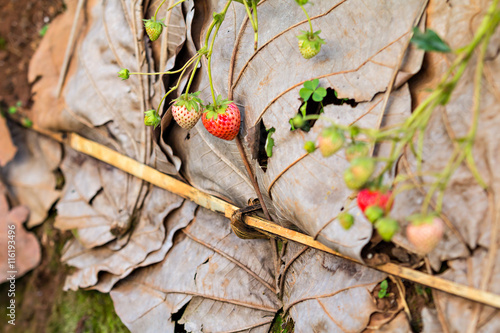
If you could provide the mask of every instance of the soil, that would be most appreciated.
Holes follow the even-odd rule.
[[[40,42],[42,37],[41,29],[47,24],[58,14],[64,11],[65,7],[62,0],[0,0],[0,78],[0,105],[3,109],[16,104],[19,100],[23,108],[29,108],[31,97],[30,86],[27,77],[29,62]]]
[[[62,233],[53,227],[55,212],[52,212],[51,217],[40,226],[31,231],[39,238],[42,249],[42,261],[38,267],[24,276],[16,280],[16,326],[9,325],[1,318],[0,332],[16,333],[45,332],[128,332],[114,312],[113,306],[109,295],[86,291],[70,292],[62,292],[62,286],[69,269],[60,261],[63,244],[70,238],[70,233]],[[31,104],[31,87],[27,78],[29,63],[43,36],[43,27],[49,26],[53,18],[66,9],[63,0],[0,0],[0,111],[4,112],[11,106],[20,106],[19,110],[28,115]],[[0,285],[0,306],[3,310],[7,305],[7,283]]]

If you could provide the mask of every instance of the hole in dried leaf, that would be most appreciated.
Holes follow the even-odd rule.
[[[354,99],[344,98],[339,99],[336,91],[330,87],[326,89],[327,94],[326,95],[321,102],[317,102],[310,98],[307,102],[305,110],[305,115],[318,115],[322,113],[323,108],[329,105],[342,105],[346,104],[351,106],[352,108],[356,107],[358,103]],[[308,133],[314,125],[317,119],[313,119],[306,122],[300,129]],[[304,101],[299,108],[297,115],[303,115],[301,109],[305,104],[306,104]],[[293,130],[293,128],[290,129]]]
[[[258,140],[258,151],[257,158],[259,165],[264,172],[266,172],[269,158],[268,154],[266,151],[266,144],[268,136],[269,131],[265,126],[263,122],[264,121],[260,121],[258,125],[258,134],[255,140]],[[272,131],[275,128],[271,128]],[[272,152],[272,146],[270,149],[271,149]]]
[[[177,333],[183,333],[187,332],[184,327],[184,324],[177,323],[182,317],[186,309],[190,302],[187,302],[184,306],[175,313],[172,313],[171,319],[175,324],[175,328],[174,332]]]

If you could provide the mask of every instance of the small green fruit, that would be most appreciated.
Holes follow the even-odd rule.
[[[309,153],[313,153],[316,149],[315,144],[313,141],[306,141],[304,145],[304,149]]]
[[[154,126],[155,129],[160,123],[161,121],[161,118],[154,108],[145,112],[144,123],[147,126]]]
[[[349,230],[352,226],[354,223],[354,218],[351,214],[347,213],[342,213],[338,215],[338,220],[340,224],[345,230]]]
[[[344,133],[335,127],[329,127],[324,129],[318,139],[318,146],[321,153],[324,157],[328,157],[332,155],[342,148],[345,141]]]
[[[372,205],[365,209],[364,213],[368,220],[372,223],[374,223],[384,215],[384,210],[380,207],[376,205]]]
[[[345,154],[346,158],[349,162],[356,158],[360,157],[364,157],[368,155],[369,151],[369,147],[366,143],[360,142],[356,143],[348,146],[345,150]]]
[[[315,56],[320,52],[322,44],[325,44],[325,40],[318,36],[321,32],[321,30],[312,33],[309,31],[303,31],[298,37],[297,35],[298,41],[299,51],[305,59],[309,59]]]
[[[122,78],[122,80],[127,80],[130,76],[129,72],[130,73],[128,69],[121,69],[118,73],[118,77]]]
[[[391,241],[391,240],[394,235],[399,229],[399,225],[397,221],[391,218],[387,217],[382,217],[384,218],[380,218],[375,224],[375,227],[377,231],[384,241]]]
[[[145,23],[145,29],[151,41],[154,41],[158,39],[162,32],[164,24],[160,21],[151,19],[145,20],[147,19],[143,20]]]
[[[372,158],[368,157],[359,157],[351,161],[350,167],[344,172],[344,180],[348,188],[353,189],[359,189],[365,185],[368,181],[373,173],[375,169],[375,162]]]
[[[297,115],[292,118],[291,117],[291,122],[292,126],[296,129],[301,128],[305,125],[305,122],[302,116],[303,115],[298,114]]]

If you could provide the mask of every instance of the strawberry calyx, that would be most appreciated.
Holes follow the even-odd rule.
[[[301,29],[301,35],[300,33],[297,37],[299,41],[302,41],[302,47],[307,48],[311,48],[318,51],[319,52],[322,44],[325,44],[325,40],[318,36],[321,32],[321,30],[319,30],[315,32],[307,31],[302,31]]]
[[[216,105],[210,104],[206,106],[206,111],[205,116],[207,120],[212,120],[216,121],[218,119],[218,115],[220,114],[224,114],[229,104],[233,103],[233,101],[230,101],[226,99],[222,99],[222,95],[219,95],[216,100]]]
[[[179,98],[172,100],[176,103],[173,104],[180,107],[184,106],[188,111],[193,112],[200,112],[203,107],[203,101],[199,98],[198,97],[200,93],[199,90],[198,92],[187,94],[182,94]]]
[[[155,129],[161,122],[161,118],[159,115],[156,110],[152,109],[145,112],[144,123],[147,126],[154,126]]]
[[[429,214],[415,214],[408,217],[407,218],[411,223],[412,225],[417,226],[427,224],[433,224],[435,218],[438,218],[437,214],[433,213]]]

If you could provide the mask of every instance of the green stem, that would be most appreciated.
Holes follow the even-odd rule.
[[[167,96],[173,91],[178,88],[185,72],[189,66],[194,61],[193,57],[184,67],[180,75],[176,85],[169,90],[162,98],[158,106],[157,110],[158,114],[160,111],[161,105]]]
[[[156,18],[160,8],[161,8],[166,1],[167,0],[163,0],[157,8],[154,15],[153,19],[156,23]]]
[[[168,11],[172,9],[178,5],[186,1],[187,0],[181,0],[175,3],[170,7],[166,10]]]
[[[200,61],[202,56],[200,53],[196,62],[187,85],[186,90],[185,96],[187,101],[189,90],[190,88],[194,77]]]
[[[258,23],[257,4],[257,0],[253,0],[252,3],[253,14],[254,16],[253,20],[255,25],[254,28],[254,50],[255,52],[258,48]]]
[[[311,21],[309,16],[307,12],[303,6],[304,5],[300,5],[301,8],[305,14],[307,18],[310,28],[311,35],[314,34],[314,33]]]
[[[217,107],[217,103],[214,90],[211,69],[211,62],[212,58],[211,57],[213,50],[213,48],[217,34],[222,24],[222,21],[215,24],[215,21],[213,21],[210,27],[206,37],[205,43],[207,44],[208,40],[209,37],[214,26],[214,24],[216,25],[216,29],[209,48],[207,56],[208,58],[207,70],[208,72],[210,87],[213,100],[215,110]],[[228,0],[222,12],[221,13],[224,18],[226,16],[225,15],[232,1],[233,0]]]

